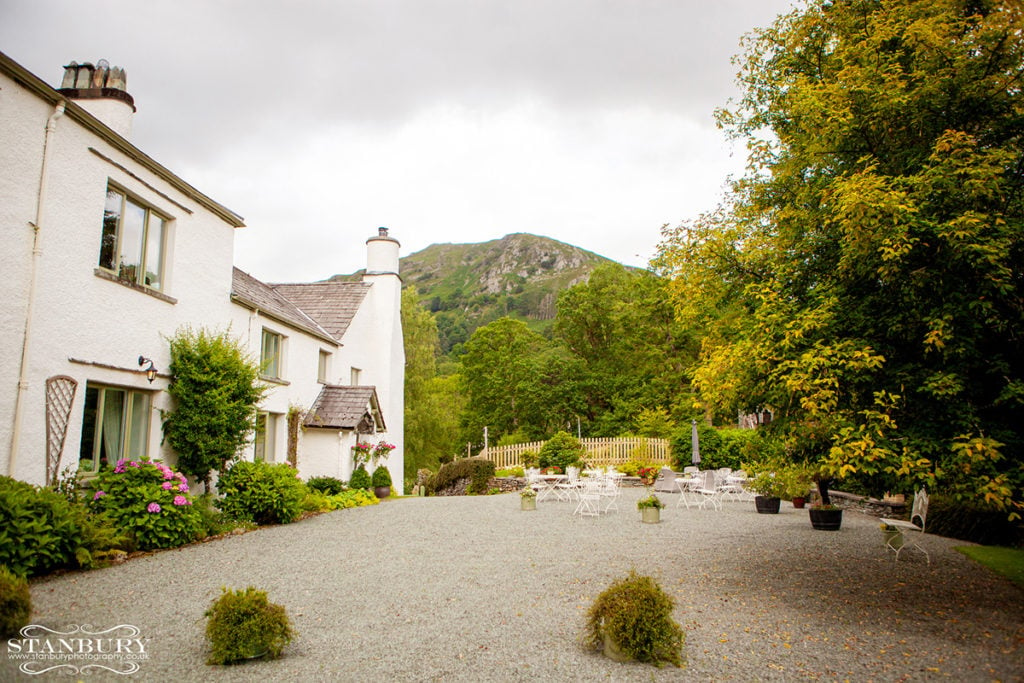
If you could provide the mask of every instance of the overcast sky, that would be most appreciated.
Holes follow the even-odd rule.
[[[743,149],[731,146],[714,126],[713,111],[736,95],[734,56],[741,36],[790,8],[788,0],[167,0],[0,0],[0,49],[51,85],[59,86],[64,63],[105,60],[127,69],[127,88],[137,102],[131,142],[191,184],[245,218],[247,226],[236,232],[236,265],[265,281],[311,281],[365,266],[364,240],[386,225],[408,255],[434,243],[482,242],[518,231],[544,235],[631,265],[644,266],[654,254],[662,225],[692,218],[718,204],[727,177],[744,169]]]

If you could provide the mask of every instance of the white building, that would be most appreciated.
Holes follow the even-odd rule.
[[[362,281],[267,285],[232,267],[234,229],[244,226],[242,218],[194,188],[127,141],[135,108],[122,71],[100,64],[67,66],[61,89],[54,89],[0,52],[0,225],[6,238],[0,254],[3,294],[0,298],[0,339],[7,351],[0,361],[0,473],[33,483],[48,483],[68,466],[94,470],[102,461],[149,456],[173,463],[177,456],[162,444],[161,417],[173,407],[167,393],[170,337],[184,327],[230,333],[262,361],[269,391],[261,407],[260,430],[243,457],[285,462],[295,452],[301,476],[329,475],[347,479],[351,472],[351,447],[357,439],[395,443],[387,464],[399,492],[403,475],[404,354],[400,318],[399,244],[383,228],[366,242],[368,265]],[[144,370],[157,370],[151,381]]]

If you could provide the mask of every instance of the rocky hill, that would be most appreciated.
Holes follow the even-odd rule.
[[[423,305],[435,314],[443,351],[447,353],[468,339],[476,328],[504,316],[522,319],[535,329],[542,330],[555,317],[557,296],[561,291],[586,280],[595,267],[612,261],[593,253],[549,238],[518,232],[490,242],[470,244],[435,244],[401,259],[400,269],[405,285],[415,287]]]

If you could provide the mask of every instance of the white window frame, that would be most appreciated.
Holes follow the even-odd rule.
[[[330,375],[331,352],[323,349],[319,349],[318,358],[317,381],[326,385],[328,376]]]
[[[362,370],[359,368],[354,367],[350,367],[350,386],[358,386],[361,378]]]
[[[166,256],[169,228],[172,219],[111,182],[108,182],[104,209],[98,267],[113,274],[117,279],[157,291],[163,291],[166,279]],[[126,228],[126,221],[130,215],[141,215],[141,224]],[[126,262],[126,252],[130,249],[136,250],[137,264]]]
[[[88,475],[97,473],[102,465],[100,458],[104,444],[111,451],[106,454],[106,464],[112,468],[119,459],[138,460],[148,455],[152,407],[152,393],[127,387],[121,387],[89,382],[86,387],[86,403],[82,421],[82,440],[79,447],[79,473]],[[120,416],[108,415],[108,400],[111,392],[123,393],[120,410]],[[97,392],[91,416],[92,424],[88,424],[90,417],[90,395],[93,391]],[[87,437],[92,439],[91,454],[82,453]],[[81,465],[84,461],[92,461],[86,468]],[[110,431],[117,429],[117,436],[110,435]]]
[[[267,379],[280,380],[284,377],[284,352],[286,340],[286,336],[268,327],[263,327],[261,335],[261,349],[260,358],[261,376]],[[268,349],[268,344],[270,340],[275,340],[274,350]]]
[[[276,463],[277,437],[280,414],[261,411],[257,413],[253,444],[254,448],[254,461],[264,461],[268,463]]]

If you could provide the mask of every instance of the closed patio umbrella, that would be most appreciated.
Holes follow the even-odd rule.
[[[692,450],[692,457],[691,461],[694,466],[699,466],[701,459],[699,448],[699,439],[696,421],[695,418],[692,422],[692,432],[691,436]]]

